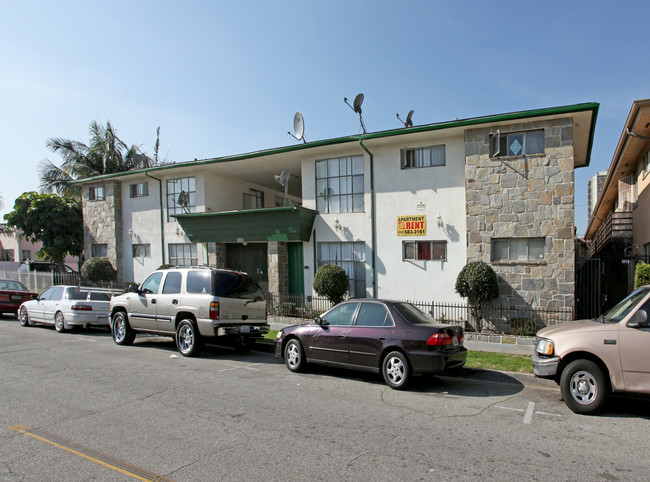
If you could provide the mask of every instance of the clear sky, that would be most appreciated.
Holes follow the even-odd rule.
[[[364,92],[363,117],[368,132],[400,127],[394,113],[404,116],[413,108],[415,125],[587,102],[600,103],[590,167],[576,170],[576,223],[579,236],[586,230],[586,184],[591,175],[608,167],[633,100],[650,97],[650,2],[644,1],[393,1],[374,0],[230,1],[30,1],[0,0],[0,129],[2,174],[0,188],[6,214],[22,191],[38,190],[38,165],[44,158],[60,165],[60,158],[45,148],[46,139],[57,136],[87,142],[90,121],[111,122],[122,139],[152,155],[157,126],[161,126],[161,156],[175,162],[223,156],[295,144],[286,131],[292,130],[294,113],[301,110],[305,119],[305,136],[308,142],[359,133],[359,119],[342,100]]]

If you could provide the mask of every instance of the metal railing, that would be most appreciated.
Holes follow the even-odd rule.
[[[12,270],[6,270],[2,269],[0,272],[0,278],[14,280],[21,282],[30,292],[41,293],[52,286],[57,285],[68,285],[105,288],[113,292],[122,291],[128,286],[124,283],[113,282],[97,283],[89,282],[81,279],[80,275],[75,273],[60,273],[32,271],[31,272]]]
[[[484,307],[481,320],[475,320],[470,307],[464,303],[452,303],[430,302],[410,300],[402,300],[413,304],[424,312],[429,314],[436,320],[444,323],[461,325],[466,331],[477,331],[504,334],[533,336],[538,330],[544,327],[573,320],[573,310],[569,309],[562,310],[538,308],[523,306],[508,306],[492,304]],[[266,293],[268,311],[270,315],[305,318],[311,319],[330,308],[332,304],[325,298],[321,297]]]

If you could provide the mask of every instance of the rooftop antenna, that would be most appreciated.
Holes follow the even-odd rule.
[[[307,142],[304,136],[304,117],[300,112],[296,112],[294,116],[293,124],[294,128],[294,134],[286,132],[300,142],[301,139],[305,144]]]
[[[364,99],[363,93],[359,93],[355,98],[352,105],[349,104],[347,97],[344,97],[344,101],[354,112],[359,114],[360,123],[364,134],[367,134],[366,129],[362,117],[362,111],[361,107]]]
[[[405,122],[400,117],[399,113],[396,114],[397,118],[402,122],[405,128],[412,127],[413,127],[413,124],[412,117],[414,113],[414,110],[411,110],[408,114]]]
[[[275,175],[274,177],[276,181],[284,187],[285,195],[284,204],[285,206],[289,205],[289,198],[288,193],[290,174],[289,170],[283,170],[280,175]]]

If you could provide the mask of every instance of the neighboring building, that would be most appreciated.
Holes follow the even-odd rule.
[[[591,288],[600,298],[601,309],[605,309],[615,304],[633,289],[634,269],[637,261],[650,259],[650,188],[649,163],[650,133],[650,99],[634,101],[621,134],[600,195],[597,200],[586,230],[585,239],[589,244],[589,254],[595,264],[599,265],[599,277],[591,282]]]
[[[595,174],[596,175],[591,176],[588,182],[588,221],[590,221],[592,216],[598,199],[603,189],[607,176],[607,171],[603,171]]]
[[[5,224],[0,224],[0,262],[8,262],[21,263],[27,260],[37,260],[36,252],[41,249],[43,243],[32,243],[26,240],[20,230],[10,228]],[[68,256],[64,259],[64,263],[76,271],[79,271],[79,257]]]
[[[491,263],[500,278],[502,302],[514,306],[573,308],[574,283],[574,168],[588,166],[598,105],[593,103],[496,115],[325,140],[234,156],[169,165],[82,180],[86,254],[108,256],[117,268],[121,281],[140,281],[161,264],[195,265],[202,264],[246,270],[273,293],[312,294],[313,274],[322,264],[340,264],[349,275],[351,296],[457,302],[462,300],[454,290],[456,277],[466,262],[479,259]],[[288,201],[275,178],[285,169],[288,173]]]

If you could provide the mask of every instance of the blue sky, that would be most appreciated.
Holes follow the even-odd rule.
[[[87,141],[90,121],[111,122],[126,143],[139,145],[152,155],[157,126],[161,126],[161,156],[176,162],[248,152],[296,143],[288,134],[296,110],[304,114],[308,142],[359,133],[359,119],[342,101],[364,92],[363,117],[368,132],[400,127],[394,113],[404,116],[413,108],[415,125],[524,110],[588,102],[600,103],[590,167],[576,171],[576,223],[579,236],[586,228],[586,184],[591,175],[608,167],[633,100],[650,97],[650,56],[648,52],[649,2],[559,1],[407,1],[213,1],[11,1],[1,0],[0,35],[0,132],[3,173],[0,190],[5,206],[0,213],[7,213],[21,192],[38,189],[38,164],[46,158],[59,165],[60,159],[44,147],[48,137],[60,137]]]

